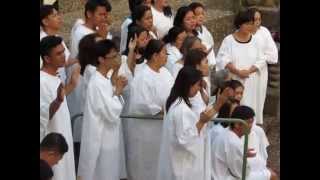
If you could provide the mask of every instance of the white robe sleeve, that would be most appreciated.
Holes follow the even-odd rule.
[[[175,119],[175,125],[176,123],[175,130],[177,139],[179,144],[189,152],[194,155],[196,156],[197,150],[199,149],[198,144],[199,146],[199,141],[200,135],[199,135],[197,127],[196,128],[197,116],[190,110],[192,109],[186,109],[189,107],[184,107],[176,114]]]
[[[120,115],[123,107],[120,101],[118,96],[114,96],[112,97],[108,96],[108,94],[102,91],[106,91],[102,89],[101,89],[97,89],[96,92],[92,92],[92,99],[95,103],[95,106],[99,107],[98,109],[98,113],[105,119],[107,123],[114,124],[118,124],[119,122]]]
[[[226,68],[225,67],[227,64],[232,62],[231,49],[231,45],[229,41],[228,43],[228,39],[225,38],[222,43],[218,52],[216,60],[217,66],[216,64],[217,70],[221,70]]]
[[[240,179],[242,176],[243,157],[243,146],[242,144],[230,143],[228,147],[227,148],[227,154],[226,158],[228,166],[228,170],[231,175],[235,177]],[[246,173],[248,174],[250,170],[248,164],[247,165],[247,169]]]
[[[276,64],[278,61],[278,50],[276,45],[272,37],[270,31],[269,33],[268,29],[264,28],[263,30],[264,32],[264,36],[266,39],[265,43],[266,42],[265,46],[264,53],[267,63],[272,64]]]

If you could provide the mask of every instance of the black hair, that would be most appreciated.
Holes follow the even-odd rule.
[[[163,12],[165,16],[170,17],[173,15],[172,10],[172,9],[169,5],[164,7],[163,8]],[[152,4],[154,5],[155,4],[155,0],[152,0]]]
[[[245,121],[246,121],[254,117],[255,115],[255,114],[254,110],[250,107],[242,105],[241,106],[237,106],[232,113],[231,118],[235,118],[244,120]],[[234,123],[232,123],[230,125],[232,129],[234,127]]]
[[[42,21],[44,21],[42,20],[48,17],[48,16],[52,14],[55,9],[53,5],[42,5],[44,6],[40,6],[40,26],[44,27],[44,25]]]
[[[87,17],[87,12],[91,12],[94,13],[98,6],[100,6],[105,7],[107,12],[110,12],[112,9],[112,7],[110,3],[106,0],[88,0],[85,5],[85,17]]]
[[[40,150],[43,151],[55,151],[62,155],[68,152],[68,145],[65,139],[62,134],[53,132],[45,136],[41,143],[40,144]]]
[[[185,56],[189,50],[190,50],[192,46],[195,42],[195,41],[199,40],[201,43],[201,39],[195,36],[187,36],[184,41],[182,45],[180,50],[183,55]]]
[[[254,21],[254,12],[249,10],[241,10],[236,16],[234,20],[234,24],[235,28],[239,29],[242,24],[252,21]]]
[[[112,49],[117,50],[116,44],[111,40],[107,39],[106,39],[99,41],[95,43],[95,54],[94,58],[95,62],[95,65],[99,65],[99,57],[104,57],[104,59],[106,55],[110,53]]]
[[[134,10],[136,6],[137,6],[143,3],[145,1],[143,0],[128,0],[129,8],[129,9],[132,14]]]
[[[85,69],[88,64],[95,65],[96,65],[93,56],[94,58],[94,50],[97,36],[98,37],[99,37],[97,33],[92,33],[85,36],[80,40],[79,45],[79,51],[78,56],[77,56],[81,67],[80,72],[81,75],[83,75]]]
[[[248,11],[252,11],[252,12],[254,16],[257,11],[260,15],[262,19],[262,14],[260,10],[254,7],[250,7],[248,10]]]
[[[201,80],[203,76],[202,75],[201,71],[198,70],[192,67],[183,67],[179,72],[172,88],[169,96],[166,102],[166,111],[167,113],[169,109],[173,102],[174,103],[179,97],[179,104],[183,99],[190,108],[192,106],[189,100],[189,92],[191,87],[196,83]]]
[[[166,43],[174,43],[176,40],[179,34],[183,33],[185,31],[182,27],[174,26],[168,31],[168,34],[163,37],[163,41]]]
[[[221,89],[220,93],[222,93],[225,88],[229,87],[233,89],[234,90],[239,87],[245,88],[244,87],[244,86],[240,81],[236,80],[232,80],[234,79],[230,80],[225,82],[224,83]]]
[[[40,180],[50,180],[53,176],[53,174],[54,176],[53,171],[49,164],[45,161],[40,159]]]
[[[233,99],[228,99],[221,107],[218,113],[217,119],[218,118],[230,118],[231,116],[231,109],[232,105],[236,103],[236,104],[240,104],[239,103],[237,100]],[[228,127],[229,123],[225,122],[221,122],[221,124],[224,128]],[[217,124],[216,121],[215,124]]]
[[[153,40],[150,40],[144,52],[144,56],[147,61],[151,60],[152,55],[156,53],[158,53],[164,48],[165,44],[164,42],[160,40],[156,40],[152,39]]]
[[[207,53],[206,53],[199,49],[192,49],[188,51],[187,52],[187,53],[184,58],[184,66],[190,66],[196,68],[196,65],[200,65],[202,60],[207,57]]]
[[[190,12],[194,13],[192,9],[188,6],[183,6],[179,8],[174,19],[174,26],[183,27],[185,29],[183,21],[187,13]],[[199,33],[195,30],[193,30],[192,32],[196,37],[198,34]]]
[[[42,39],[40,42],[40,55],[42,59],[43,60],[44,60],[44,56],[48,56],[51,52],[51,50],[61,44],[63,40],[61,37],[55,36],[47,36],[43,38]]]
[[[203,4],[199,2],[191,2],[193,3],[189,4],[189,7],[193,10],[191,11],[195,11],[198,7],[200,7],[205,10],[205,8]]]
[[[129,24],[128,30],[128,34],[127,38],[126,49],[121,53],[124,55],[128,56],[129,50],[129,43],[131,38],[134,39],[136,34],[138,38],[142,32],[147,32],[148,34],[148,30],[140,26],[136,25],[132,25],[134,24],[130,25]],[[143,54],[143,50],[145,49],[137,49],[134,51],[139,51],[139,53]]]
[[[132,15],[132,22],[129,26],[137,25],[137,21],[140,21],[143,17],[147,11],[151,11],[151,8],[145,5],[141,4],[142,5],[139,5],[135,7],[133,12]],[[134,25],[131,25],[132,24]]]

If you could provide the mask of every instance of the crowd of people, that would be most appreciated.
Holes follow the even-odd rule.
[[[242,178],[243,155],[248,158],[246,180],[273,180],[278,178],[276,174],[267,164],[269,142],[263,128],[263,112],[268,80],[268,64],[276,64],[278,60],[278,50],[269,30],[261,25],[261,12],[255,8],[242,9],[234,18],[235,31],[225,37],[217,53],[214,52],[214,35],[205,27],[206,11],[205,5],[198,2],[193,2],[174,11],[166,0],[128,0],[131,14],[122,22],[120,42],[116,41],[109,29],[110,25],[109,17],[112,12],[112,5],[106,0],[84,0],[84,19],[78,18],[71,29],[70,46],[67,46],[62,37],[58,33],[62,26],[62,16],[54,5],[40,5],[40,179],[69,180],[118,180],[122,179],[135,180],[196,180],[237,180]],[[146,143],[129,150],[128,128],[142,135],[134,139],[143,142],[146,138],[153,139],[148,135],[157,132],[151,130],[153,125],[134,121],[122,118],[123,115],[155,116],[162,117],[160,128],[156,135],[159,140],[155,145]],[[241,119],[247,123],[249,128],[249,138],[248,151],[244,153],[244,136],[247,128],[241,123],[236,122],[230,123],[214,122],[214,118],[234,118]],[[135,159],[128,158],[128,153],[137,154]],[[143,168],[143,164],[148,164],[149,168]]]

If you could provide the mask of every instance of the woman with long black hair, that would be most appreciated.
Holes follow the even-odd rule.
[[[192,67],[183,67],[177,77],[166,103],[166,114],[163,121],[162,138],[161,146],[160,150],[157,180],[206,180],[210,180],[210,166],[205,166],[210,162],[210,158],[205,158],[205,142],[204,140],[207,135],[206,125],[219,110],[226,100],[228,95],[232,93],[231,89],[226,89],[223,94],[217,101],[215,105],[207,109],[201,113],[200,117],[195,114],[192,110],[192,105],[189,99],[195,96],[201,88],[202,76],[202,72]]]

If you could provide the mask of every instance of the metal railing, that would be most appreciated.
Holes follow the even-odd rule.
[[[244,120],[232,118],[213,118],[211,121],[222,123],[222,122],[229,123],[241,123],[244,125],[245,129],[244,147],[243,156],[242,175],[242,176],[241,180],[245,180],[246,178],[247,157],[248,143],[248,136],[249,132],[248,125]],[[158,120],[163,120],[163,115],[159,115],[161,114],[153,116],[143,115],[121,115],[120,118],[127,119],[139,119]],[[77,114],[71,118],[72,126],[74,123],[74,121],[79,117],[84,115],[82,114]]]
[[[245,129],[244,147],[243,156],[242,175],[242,176],[241,180],[245,180],[246,178],[246,173],[247,159],[248,141],[248,136],[249,132],[248,125],[244,120],[232,118],[214,118],[210,121],[218,122],[233,123],[240,123],[244,125]],[[163,115],[150,116],[146,115],[123,115],[119,117],[125,119],[129,118],[134,119],[141,119],[158,120],[163,120]]]

